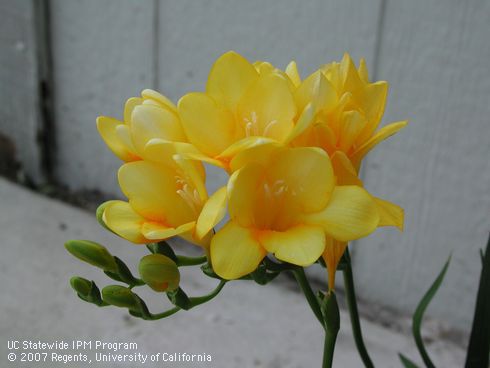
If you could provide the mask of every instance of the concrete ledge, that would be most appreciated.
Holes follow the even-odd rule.
[[[294,292],[286,279],[265,287],[243,281],[229,283],[217,299],[192,311],[179,313],[166,320],[147,322],[130,317],[122,310],[114,308],[99,308],[82,302],[73,293],[67,281],[73,274],[95,280],[101,287],[111,282],[100,272],[72,258],[63,247],[65,240],[76,238],[94,240],[106,245],[115,254],[133,266],[142,255],[147,253],[145,248],[132,245],[103,230],[91,214],[41,196],[0,179],[0,227],[2,254],[0,261],[1,292],[0,307],[1,342],[0,367],[26,367],[19,362],[10,363],[6,360],[8,340],[91,340],[136,342],[140,353],[171,353],[208,354],[213,357],[210,363],[145,363],[149,367],[278,367],[320,367],[323,342],[322,332],[299,292]],[[364,320],[362,324],[369,351],[377,367],[401,367],[396,354],[400,351],[419,362],[412,338]],[[351,334],[348,317],[343,311],[341,330],[335,356],[335,367],[361,367]],[[464,354],[462,349],[440,339],[429,346],[437,366],[449,368],[463,366]],[[184,287],[192,295],[204,294],[214,287],[215,281],[205,277],[196,269],[187,271],[183,278]],[[154,312],[165,309],[168,304],[165,297],[139,291]],[[27,363],[31,367],[54,367],[58,366],[85,367],[86,364]],[[135,363],[92,363],[96,367],[136,367]]]

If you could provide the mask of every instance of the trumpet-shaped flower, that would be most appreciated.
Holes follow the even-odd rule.
[[[189,153],[188,157],[205,161],[229,170],[229,161],[241,150],[268,142],[288,142],[298,135],[312,116],[310,107],[306,104],[298,111],[294,98],[294,85],[287,74],[275,68],[267,62],[258,62],[253,65],[235,52],[228,52],[219,58],[212,67],[204,93],[190,93],[179,99],[178,108],[184,130],[190,142],[197,148],[196,152]]]
[[[230,221],[216,233],[211,242],[211,258],[214,270],[222,277],[228,279],[235,279],[252,272],[258,265],[267,253],[272,253],[280,260],[301,266],[307,266],[314,262],[324,253],[328,237],[344,242],[365,236],[374,231],[380,222],[380,215],[375,201],[363,188],[356,186],[336,186],[332,166],[327,154],[319,148],[306,147],[300,148],[279,149],[270,154],[270,159],[259,162],[249,162],[234,172],[230,178],[227,188]]]
[[[124,121],[120,121],[114,118],[102,116],[97,118],[97,128],[104,141],[114,154],[122,160],[127,162],[139,160],[143,158],[147,158],[145,154],[145,147],[148,142],[153,139],[160,139],[164,141],[177,142],[187,142],[187,140],[177,113],[177,108],[171,101],[164,96],[152,90],[147,89],[142,92],[142,97],[134,97],[127,100],[124,110]]]
[[[382,117],[385,106],[388,86],[386,82],[382,81],[370,83],[365,62],[362,58],[358,70],[349,55],[345,54],[341,62],[328,64],[324,66],[309,76],[299,84],[295,92],[295,100],[299,110],[308,103],[313,102],[315,107],[315,116],[311,125],[298,137],[293,142],[293,146],[314,146],[321,147],[332,156],[337,152],[343,153],[349,160],[353,169],[357,172],[365,155],[380,142],[392,135],[405,126],[407,122],[403,121],[390,124],[376,131]],[[295,64],[291,64],[288,74],[292,76],[298,76]]]
[[[206,248],[209,242],[209,237],[204,234],[198,239],[195,233],[196,223],[201,215],[209,224],[209,229],[215,225],[212,219],[207,215],[206,208],[213,207],[217,201],[223,201],[222,197],[213,196],[208,198],[202,174],[192,162],[180,159],[178,154],[174,152],[172,156],[175,161],[174,165],[169,165],[170,159],[162,159],[160,163],[143,160],[126,163],[119,168],[118,177],[120,186],[128,201],[115,200],[107,202],[104,208],[103,220],[107,227],[120,236],[134,243],[147,243],[163,240],[177,235]]]

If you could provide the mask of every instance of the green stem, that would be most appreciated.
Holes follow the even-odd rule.
[[[219,294],[219,293],[227,282],[226,280],[221,280],[217,287],[210,293],[206,295],[197,297],[191,297],[189,298],[191,305],[190,309],[191,308],[209,301]]]
[[[322,368],[328,368],[332,367],[334,352],[336,340],[338,332],[338,330],[332,331],[327,329],[325,333],[324,349],[323,358]]]
[[[303,293],[306,298],[309,305],[314,314],[322,326],[325,327],[323,316],[317,297],[313,291],[307,279],[303,267],[298,267],[291,270],[295,278]]]
[[[151,314],[149,320],[157,320],[165,318],[176,313],[182,309],[178,307],[174,307],[174,308],[168,310],[164,312],[156,314]]]
[[[206,262],[207,261],[207,257],[206,256],[196,257],[190,257],[179,255],[176,256],[177,259],[177,262],[176,262],[178,266],[191,266],[200,265]]]
[[[346,295],[346,299],[348,307],[351,323],[355,343],[361,358],[366,368],[375,368],[365,346],[363,339],[357,305],[351,262],[351,261],[348,249],[347,247],[344,254],[345,263],[345,267],[343,270],[344,286]]]
[[[336,340],[338,332],[340,328],[340,313],[337,301],[335,292],[331,289],[325,296],[323,300],[322,309],[324,313],[326,326],[325,335],[324,348],[323,363],[322,368],[328,368],[332,367],[333,358]]]

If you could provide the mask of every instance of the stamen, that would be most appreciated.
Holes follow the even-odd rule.
[[[179,176],[175,176],[177,187],[181,187],[175,191],[186,203],[192,211],[193,211],[197,214],[199,212],[201,205],[201,200],[198,192],[195,188],[191,188],[187,182],[183,178]]]
[[[267,136],[269,132],[269,131],[272,127],[278,123],[278,121],[276,120],[272,120],[272,121],[268,123],[263,132],[263,136]]]
[[[259,134],[258,123],[258,117],[256,112],[252,110],[250,117],[250,119],[246,118],[243,118],[243,119],[245,123],[245,131],[246,137],[255,136]]]

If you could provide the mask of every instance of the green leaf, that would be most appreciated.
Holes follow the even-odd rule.
[[[405,368],[418,368],[418,366],[406,357],[400,353],[398,354],[401,361]]]
[[[482,262],[483,265],[480,278],[473,322],[467,353],[466,363],[465,368],[482,367],[489,367],[490,339],[490,236],[485,253],[481,252]]]
[[[413,322],[412,329],[415,341],[420,354],[427,368],[435,368],[425,348],[423,340],[421,334],[421,327],[423,316],[426,310],[432,299],[438,290],[443,280],[451,259],[451,257],[449,257],[442,270],[434,282],[424,296],[417,307],[415,312],[413,316]]]

